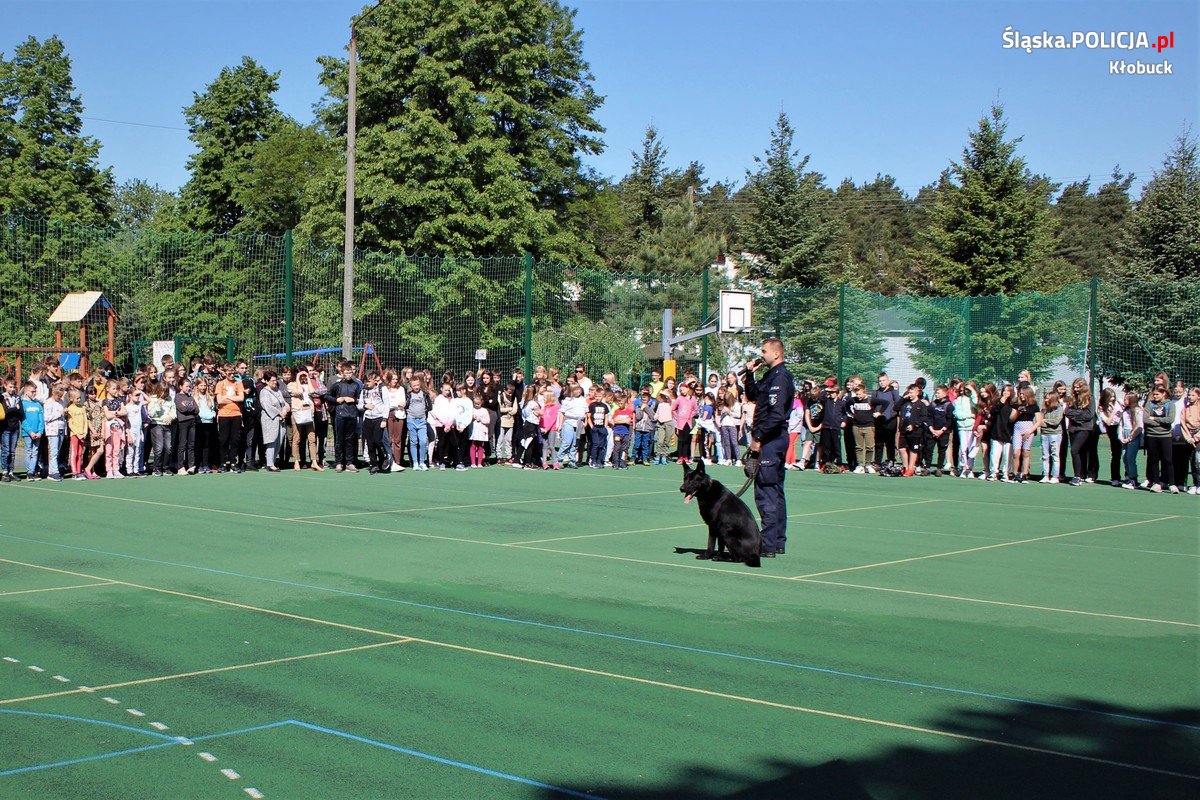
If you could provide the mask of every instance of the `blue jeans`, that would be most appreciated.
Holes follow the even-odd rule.
[[[428,427],[426,418],[410,418],[408,420],[408,432],[410,456],[414,467],[427,464],[428,458]]]
[[[590,441],[591,445],[589,455],[589,464],[598,467],[604,465],[608,441],[609,429],[606,427],[593,427],[590,432]]]
[[[48,475],[53,478],[60,477],[59,454],[63,438],[63,434],[46,434],[48,446],[47,452],[48,456]]]
[[[1139,453],[1142,447],[1142,433],[1137,433],[1125,446],[1123,459],[1124,461],[1125,477],[1127,481],[1137,483],[1138,476],[1137,459]]]
[[[14,470],[14,465],[19,437],[19,429],[5,430],[0,431],[0,474],[7,475],[12,474]]]
[[[38,472],[39,451],[41,438],[35,441],[28,434],[21,437],[25,457],[27,478],[35,476]]]
[[[575,426],[565,422],[562,428],[557,457],[558,462],[569,465],[575,466],[575,451],[577,444],[578,430]]]
[[[649,462],[653,459],[654,431],[635,431],[634,436],[634,460],[637,462]]]
[[[1042,435],[1042,469],[1044,477],[1059,477],[1058,472],[1060,461],[1061,434]]]

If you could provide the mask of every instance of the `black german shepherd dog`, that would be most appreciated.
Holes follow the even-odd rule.
[[[757,522],[748,507],[724,485],[708,476],[702,462],[697,462],[695,469],[689,471],[687,465],[683,465],[685,478],[679,490],[685,495],[684,503],[688,503],[693,497],[697,498],[700,514],[708,528],[707,550],[697,555],[697,559],[712,559],[717,557],[717,546],[722,550],[728,550],[731,560],[743,562],[750,567],[761,567],[760,554],[761,536]]]

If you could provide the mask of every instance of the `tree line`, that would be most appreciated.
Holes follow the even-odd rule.
[[[1195,137],[1182,133],[1136,201],[1129,195],[1135,176],[1116,167],[1102,184],[1089,178],[1062,185],[1029,169],[998,105],[969,129],[964,147],[937,179],[910,196],[888,175],[833,185],[799,154],[791,121],[782,111],[740,185],[707,179],[702,163],[671,167],[666,142],[652,125],[623,178],[600,176],[583,167],[583,158],[603,150],[603,130],[593,116],[600,105],[571,10],[546,0],[451,5],[426,0],[407,0],[380,5],[359,27],[357,245],[422,255],[491,256],[524,253],[579,266],[635,273],[694,272],[724,254],[749,253],[743,267],[754,276],[809,287],[843,283],[888,294],[991,294],[1053,289],[1093,277],[1181,278],[1195,276],[1200,253],[1200,168]],[[91,224],[211,233],[280,233],[290,229],[316,242],[340,243],[344,202],[346,59],[319,58],[324,95],[313,122],[306,125],[281,112],[275,99],[279,76],[249,57],[222,70],[182,111],[195,149],[188,162],[189,181],[176,193],[134,179],[118,186],[99,160],[100,142],[82,134],[82,106],[62,40],[29,38],[0,60],[0,175],[0,211]]]
[[[1116,167],[1102,183],[1088,178],[1063,185],[1030,170],[1000,106],[993,105],[967,132],[962,150],[931,183],[910,195],[890,176],[832,184],[798,148],[790,118],[782,111],[740,182],[711,181],[696,160],[680,168],[652,125],[622,178],[597,175],[583,161],[604,149],[603,130],[594,115],[600,105],[573,12],[552,0],[448,4],[427,0],[398,0],[378,6],[359,23],[356,243],[364,252],[477,260],[525,253],[592,273],[613,272],[642,277],[689,277],[723,256],[736,260],[742,275],[800,290],[820,291],[841,285],[892,295],[1009,295],[1028,291],[1051,292],[1092,277],[1128,281],[1194,280],[1200,267],[1200,164],[1195,136],[1184,130],[1135,200],[1129,193],[1136,177]],[[99,141],[82,133],[82,104],[62,40],[28,38],[0,60],[0,176],[0,214],[179,236],[281,234],[289,229],[310,248],[339,247],[343,226],[347,61],[335,56],[320,57],[323,96],[309,124],[282,113],[275,99],[279,76],[248,56],[224,69],[182,110],[195,151],[188,160],[189,180],[177,192],[135,179],[116,186],[111,170],[100,166]],[[191,270],[201,286],[241,285],[233,272],[221,278],[227,245],[208,237],[199,252],[162,270]],[[386,255],[376,259],[383,273],[403,272],[405,267]],[[11,289],[13,265],[0,258],[0,280]]]

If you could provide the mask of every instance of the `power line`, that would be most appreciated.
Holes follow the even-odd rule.
[[[80,116],[79,119],[86,120],[90,122],[108,122],[113,125],[132,125],[141,128],[159,128],[163,131],[181,131],[185,133],[191,133],[189,129],[171,125],[153,125],[148,122],[131,122],[127,120],[108,120],[101,117],[103,116]]]

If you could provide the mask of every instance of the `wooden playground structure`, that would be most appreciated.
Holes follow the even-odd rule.
[[[115,363],[115,326],[120,320],[111,303],[98,291],[68,293],[50,316],[48,322],[55,323],[55,341],[52,347],[0,347],[0,374],[14,372],[18,385],[23,379],[23,357],[56,355],[64,368],[74,369],[86,375],[90,373],[91,369],[88,325],[104,325],[107,333],[107,340],[101,354],[110,364]],[[64,323],[78,324],[78,347],[63,347],[63,327]],[[77,360],[63,357],[77,354]],[[34,362],[42,362],[42,358],[36,358]]]

